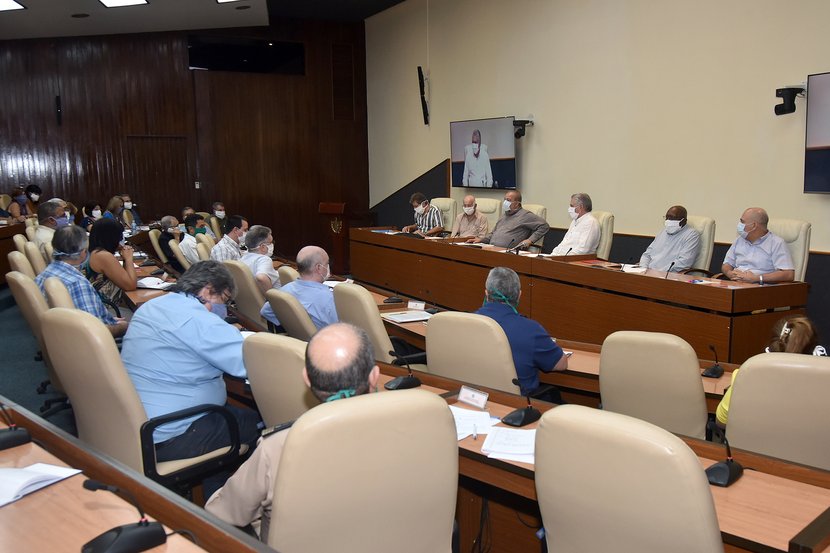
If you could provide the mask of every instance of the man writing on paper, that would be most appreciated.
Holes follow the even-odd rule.
[[[417,192],[410,197],[410,203],[414,211],[415,224],[404,227],[401,232],[415,233],[424,236],[431,236],[439,234],[444,231],[441,210],[432,205],[423,193]]]
[[[463,213],[458,215],[452,228],[451,237],[484,238],[487,234],[489,227],[489,223],[486,217],[477,210],[476,198],[471,195],[466,195],[463,201]]]
[[[472,132],[472,143],[465,147],[465,162],[462,180],[462,185],[470,187],[492,187],[494,181],[487,146],[481,143],[481,132],[477,129]]]
[[[590,196],[585,193],[578,193],[571,196],[568,213],[572,221],[566,234],[561,243],[551,251],[552,256],[592,254],[596,252],[599,242],[601,233],[599,224],[592,214],[592,202]]]
[[[691,268],[698,254],[700,246],[700,234],[694,229],[687,225],[687,210],[682,206],[671,206],[665,214],[664,228],[657,236],[642,255],[639,263],[641,267],[663,271],[679,272]]]
[[[739,235],[727,252],[721,271],[731,280],[755,283],[790,282],[794,280],[794,265],[786,244],[783,239],[772,233],[767,228],[769,218],[765,210],[756,207],[745,209],[737,226]]]
[[[522,194],[517,190],[512,190],[505,193],[503,204],[503,215],[496,224],[492,232],[483,238],[475,238],[467,241],[474,243],[488,243],[496,246],[510,248],[526,248],[544,237],[549,229],[547,222],[540,217],[522,208]]]

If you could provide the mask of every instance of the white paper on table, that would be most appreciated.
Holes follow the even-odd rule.
[[[240,330],[240,334],[242,335],[243,339],[245,339],[249,337],[257,334],[257,332],[245,330]]]
[[[647,268],[632,264],[622,264],[622,271],[628,273],[640,274],[644,274],[647,270]]]
[[[322,282],[327,286],[328,286],[333,289],[335,287],[340,284],[347,283],[354,283],[353,279],[348,279],[344,281],[333,280],[329,280]]]
[[[81,470],[42,463],[36,463],[27,467],[19,468],[0,468],[0,506],[6,505],[40,489],[81,472]]]
[[[490,431],[482,447],[482,453],[488,454],[533,455],[535,451],[535,438],[536,430],[527,430],[513,429],[501,427],[494,427]]]
[[[468,436],[476,434],[487,434],[492,426],[498,423],[499,419],[490,416],[488,412],[484,411],[479,411],[449,406],[454,418],[457,431],[458,440],[462,440]]]
[[[488,454],[488,458],[504,460],[508,461],[521,462],[531,464],[535,464],[535,454],[525,455],[516,454],[494,453]]]
[[[174,282],[165,282],[161,279],[156,277],[145,277],[137,280],[137,287],[140,288],[153,289],[164,290],[174,285]]]

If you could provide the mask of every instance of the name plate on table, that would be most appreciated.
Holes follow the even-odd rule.
[[[421,310],[422,312],[425,308],[425,302],[420,301],[410,300],[407,305],[408,309],[417,310]]]
[[[484,409],[487,403],[489,397],[488,393],[466,386],[462,386],[458,396],[458,401],[481,409]]]

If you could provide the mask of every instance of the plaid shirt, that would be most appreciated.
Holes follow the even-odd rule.
[[[117,323],[116,319],[109,313],[92,285],[76,267],[62,261],[52,261],[35,281],[43,293],[45,280],[50,277],[58,277],[66,287],[76,307],[93,315],[101,320],[104,324],[112,325]]]
[[[430,204],[430,208],[420,215],[415,214],[415,222],[421,232],[426,233],[436,227],[443,227],[442,215],[440,209]]]
[[[224,235],[222,239],[211,249],[210,254],[211,259],[217,261],[239,260],[242,256],[240,246],[227,235]]]

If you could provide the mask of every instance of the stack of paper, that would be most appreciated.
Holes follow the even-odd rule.
[[[155,277],[145,277],[137,280],[137,287],[140,288],[153,289],[164,290],[174,285],[176,282],[165,282],[159,278]]]
[[[482,447],[482,452],[492,458],[535,464],[535,436],[536,430],[523,430],[500,427],[492,427]]]
[[[389,313],[381,313],[382,318],[398,324],[423,321],[427,321],[432,315],[424,311],[414,310],[410,311]]]
[[[498,418],[490,416],[488,412],[461,408],[453,406],[449,406],[454,418],[457,431],[457,437],[459,441],[471,435],[488,434],[491,427],[499,422]]]
[[[80,472],[80,470],[41,463],[37,463],[24,468],[0,468],[0,507],[17,500],[28,494]]]

